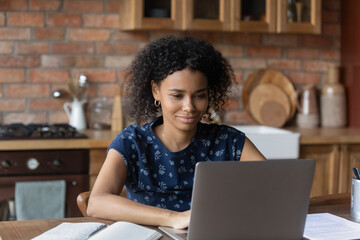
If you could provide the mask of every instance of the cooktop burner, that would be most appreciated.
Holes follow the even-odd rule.
[[[54,124],[50,125],[46,124],[30,124],[26,125],[21,123],[13,123],[15,124],[0,125],[0,140],[25,139],[59,139],[82,138],[88,138],[85,134],[79,132],[73,127],[68,124]]]

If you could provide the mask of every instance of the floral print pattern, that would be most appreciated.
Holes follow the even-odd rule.
[[[127,197],[132,200],[144,204],[179,211],[184,211],[190,209],[193,183],[196,163],[202,161],[239,161],[245,140],[245,134],[231,127],[223,125],[199,123],[196,135],[188,146],[184,149],[178,152],[169,152],[153,131],[153,127],[162,124],[163,119],[160,117],[141,127],[135,124],[131,125],[126,128],[114,139],[109,148],[114,149],[120,153],[123,157],[127,168],[127,179],[125,185],[127,193]]]

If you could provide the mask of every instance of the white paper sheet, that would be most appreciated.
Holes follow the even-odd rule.
[[[308,214],[307,216],[304,233],[304,237],[308,239],[315,240],[341,240],[356,239],[360,239],[360,223],[353,222],[343,218],[327,213],[321,213],[317,214]]]

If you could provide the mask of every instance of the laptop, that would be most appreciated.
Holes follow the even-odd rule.
[[[185,230],[178,230],[166,227],[158,227],[174,239],[185,239],[189,240],[204,239],[210,240],[229,239],[287,239],[302,239],[308,208],[315,166],[315,161],[307,159],[293,159],[285,160],[273,160],[249,162],[200,162],[196,164],[189,228]]]

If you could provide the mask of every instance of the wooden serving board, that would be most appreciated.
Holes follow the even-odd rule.
[[[289,121],[294,115],[296,111],[297,107],[297,98],[295,89],[291,81],[282,73],[272,69],[262,69],[249,74],[247,79],[243,86],[242,97],[243,106],[248,113],[250,113],[249,106],[249,98],[251,94],[255,87],[261,84],[266,83],[270,83],[275,85],[281,89],[288,96],[290,103],[290,112],[288,118]]]
[[[282,127],[286,122],[290,113],[291,108],[288,96],[286,94],[282,89],[271,83],[264,83],[255,87],[252,92],[249,99],[249,105],[250,113],[259,124],[275,127]]]

